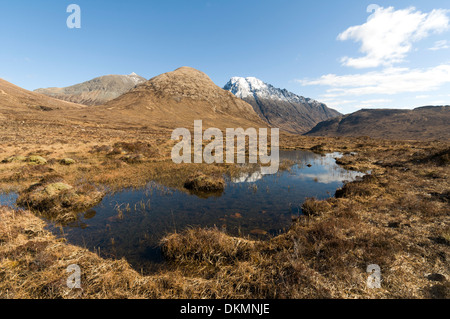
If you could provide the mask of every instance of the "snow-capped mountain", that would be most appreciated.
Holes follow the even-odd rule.
[[[58,99],[90,106],[103,104],[127,92],[138,85],[148,81],[134,72],[128,75],[109,75],[98,77],[88,81],[68,87],[58,88],[37,89],[35,92],[43,94]]]
[[[267,84],[260,80],[254,77],[249,77],[245,78],[239,77],[233,77],[227,84],[224,89],[228,90],[238,97],[242,99],[255,96],[261,99],[269,99],[283,101],[287,102],[308,103],[312,103],[319,104],[319,102],[311,99],[296,95],[284,89],[278,89],[269,84]]]
[[[125,76],[127,77],[137,85],[142,83],[146,81],[146,79],[133,72],[130,74]]]
[[[312,99],[297,95],[284,89],[278,89],[254,77],[233,77],[223,88],[252,105],[257,114],[264,120],[271,125],[292,133],[306,133],[320,122],[335,117],[342,115],[335,110],[329,108],[324,104]]]

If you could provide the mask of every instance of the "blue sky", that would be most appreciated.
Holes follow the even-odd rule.
[[[67,86],[107,74],[127,74],[134,72],[147,78],[185,66],[190,66],[207,73],[217,85],[222,86],[233,76],[254,76],[277,87],[285,88],[297,94],[322,101],[344,113],[353,112],[362,108],[410,108],[425,105],[450,104],[450,4],[448,0],[434,1],[364,1],[358,0],[336,1],[253,0],[203,1],[190,0],[138,1],[71,0],[21,1],[2,0],[0,14],[0,77],[29,90],[42,87]],[[77,3],[81,9],[81,29],[69,29],[66,24],[68,4]],[[377,9],[369,13],[367,9],[372,3]]]

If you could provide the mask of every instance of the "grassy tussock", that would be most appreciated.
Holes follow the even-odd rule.
[[[173,234],[165,237],[161,243],[162,244],[164,256],[169,260],[184,263],[194,260],[211,265],[216,266],[226,264],[231,264],[236,260],[248,259],[250,250],[254,248],[255,242],[244,239],[231,237],[216,229],[188,229],[180,234]]]
[[[314,216],[320,214],[329,210],[331,206],[329,202],[327,201],[322,201],[318,200],[315,198],[310,198],[305,200],[305,201],[302,205],[302,214],[306,215],[307,216]]]
[[[55,221],[66,224],[77,219],[77,213],[81,212],[99,203],[105,194],[93,185],[84,184],[74,187],[66,183],[62,177],[57,175],[48,175],[40,180],[40,182],[32,185],[27,189],[21,193],[17,201],[17,205],[31,209],[40,215]]]
[[[200,172],[196,172],[196,173],[187,178],[184,184],[184,188],[194,191],[199,192],[222,192],[225,188],[226,184],[224,179],[220,176],[208,176]]]

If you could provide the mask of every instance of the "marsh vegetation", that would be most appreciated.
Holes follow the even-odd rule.
[[[1,207],[0,238],[0,296],[4,298],[299,298],[448,298],[449,259],[449,144],[445,142],[408,142],[376,140],[365,138],[311,138],[286,136],[281,140],[282,148],[310,150],[320,153],[342,152],[344,156],[338,161],[343,168],[371,173],[368,177],[345,184],[334,197],[310,199],[303,202],[302,213],[290,220],[286,232],[265,238],[262,232],[255,231],[252,236],[238,236],[218,227],[192,227],[167,234],[159,243],[168,266],[150,275],[143,274],[126,260],[103,256],[101,251],[90,250],[81,245],[70,244],[63,236],[56,236],[47,229],[47,224],[34,211]],[[0,183],[4,192],[33,193],[31,186],[41,183],[35,190],[49,186],[41,180],[58,174],[62,180],[50,182],[69,184],[72,188],[51,187],[62,193],[84,190],[85,185],[101,186],[107,193],[129,187],[139,189],[152,180],[162,187],[182,192],[187,177],[200,171],[207,176],[226,174],[230,178],[242,179],[243,168],[226,165],[174,165],[167,158],[171,146],[162,134],[138,133],[132,129],[105,131],[93,128],[77,132],[69,142],[70,133],[55,125],[48,139],[42,139],[43,131],[22,135],[21,143],[6,142],[2,146],[2,157],[38,155],[47,160],[46,164],[17,161],[0,164]],[[67,266],[76,263],[83,269],[83,290],[69,290],[65,284]],[[366,287],[366,268],[368,264],[379,264],[382,270],[382,288],[374,290]],[[113,152],[115,143],[144,143],[151,145],[151,154],[122,146],[120,152]],[[145,202],[119,206],[123,219],[117,211],[118,222],[127,220],[127,211],[155,205]],[[230,220],[239,220],[243,212],[230,212]],[[71,157],[76,162],[65,166],[58,160]],[[126,161],[123,157],[139,155],[143,157],[138,161]],[[59,128],[64,132],[64,142],[56,138]],[[86,220],[96,214],[86,209]],[[36,146],[34,139],[47,141]],[[266,191],[258,185],[257,192]]]

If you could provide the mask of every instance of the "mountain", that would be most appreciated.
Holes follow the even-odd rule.
[[[36,93],[40,93],[48,96],[67,101],[81,104],[89,106],[100,105],[114,99],[130,90],[136,86],[148,80],[134,73],[128,75],[109,75],[98,77],[89,81],[63,88],[53,88],[39,89],[35,90]]]
[[[278,89],[273,86],[253,77],[241,78],[243,77],[234,77],[225,85],[224,89],[232,93],[239,98],[251,104],[256,113],[265,121],[273,127],[277,127],[288,132],[295,133],[303,133],[307,132],[320,122],[341,115],[340,113],[315,100],[299,96],[284,89]]]
[[[192,128],[195,120],[203,120],[204,128],[208,127],[227,128],[252,127],[259,128],[268,126],[258,116],[253,109],[252,106],[219,87],[204,73],[189,67],[183,67],[171,72],[162,74],[155,77],[113,100],[91,111],[98,112],[98,119],[102,118],[106,112],[129,123],[144,123],[149,125],[173,129],[181,127]]]
[[[427,106],[409,110],[383,109],[364,109],[351,114],[328,120],[320,123],[305,135],[312,136],[367,136],[375,138],[406,140],[450,140],[450,106]]]
[[[3,119],[7,116],[26,115],[38,112],[48,112],[48,114],[53,113],[50,111],[63,110],[70,110],[83,109],[85,106],[59,100],[40,94],[26,90],[2,79],[0,79],[0,119]]]

